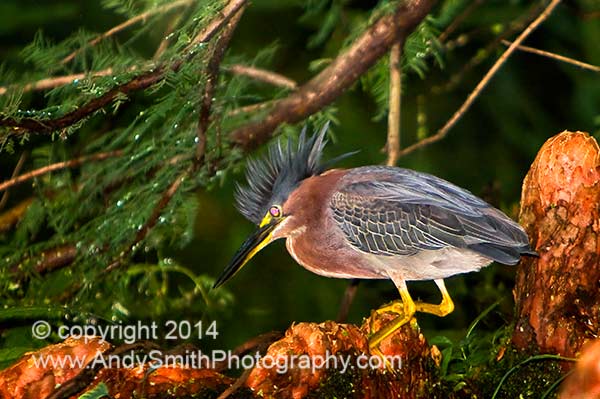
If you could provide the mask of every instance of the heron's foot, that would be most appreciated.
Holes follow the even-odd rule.
[[[416,325],[416,320],[413,316],[405,317],[404,313],[402,310],[399,316],[386,323],[375,333],[370,336],[369,341],[369,350],[371,355],[380,357],[387,371],[391,373],[397,373],[398,370],[394,368],[394,366],[386,356],[381,352],[380,345],[383,340],[392,335],[400,328],[406,324],[409,323]],[[376,318],[379,312],[375,310],[372,315],[371,322]],[[401,310],[403,308],[403,304],[400,301],[399,305]],[[372,323],[370,326],[371,330],[373,329]],[[387,312],[392,312],[388,308]]]
[[[403,300],[395,300],[375,310],[376,314],[382,314],[387,312],[394,313],[399,315],[403,315],[404,313],[404,305],[402,301]]]
[[[422,312],[432,314],[441,317],[443,317],[451,313],[454,309],[454,305],[452,301],[449,296],[444,296],[440,304],[433,304],[421,302],[415,302],[416,309],[418,312]]]
[[[393,319],[387,323],[376,332],[371,335],[369,339],[369,346],[370,350],[377,349],[379,345],[382,341],[396,332],[400,328],[409,322],[413,327],[416,327],[416,320],[412,314],[407,317],[403,314]]]
[[[381,358],[384,365],[387,371],[393,374],[395,374],[400,370],[394,368],[392,363],[389,360],[381,351],[378,347],[370,348],[370,352],[371,356],[377,356]]]
[[[454,305],[449,296],[444,296],[440,304],[432,304],[419,301],[414,302],[414,308],[416,312],[422,312],[432,314],[443,317],[451,313],[454,309]],[[396,300],[377,309],[372,311],[371,315],[369,328],[372,335],[374,331],[373,323],[375,319],[374,315],[381,315],[385,313],[393,313],[399,316],[403,316],[406,312],[404,303],[400,300]],[[416,319],[412,318],[411,323],[416,328]]]
[[[371,311],[371,315],[369,323],[369,333],[370,335],[374,334],[375,330],[374,323],[377,318],[377,316],[381,315],[385,313],[393,313],[403,317],[404,313],[404,305],[401,300],[396,300],[377,309]]]

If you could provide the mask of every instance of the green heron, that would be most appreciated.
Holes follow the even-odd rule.
[[[268,156],[262,160],[250,160],[247,166],[247,187],[237,186],[236,195],[237,209],[259,228],[243,244],[215,283],[215,288],[226,282],[260,250],[275,240],[285,237],[287,250],[299,264],[313,273],[329,277],[351,279],[391,279],[399,291],[402,302],[380,309],[395,310],[400,316],[372,337],[369,342],[372,349],[402,325],[410,321],[417,311],[442,316],[452,313],[454,306],[442,279],[461,273],[476,271],[494,261],[509,265],[517,264],[521,255],[536,255],[530,248],[527,235],[522,228],[503,213],[467,191],[433,175],[396,167],[368,166],[346,169],[327,169],[335,162],[351,154],[345,154],[326,163],[321,162],[327,125],[320,132],[306,139],[306,127],[301,133],[296,148],[289,141],[285,147],[279,141],[269,148]],[[434,280],[443,296],[440,305],[412,301],[405,281]]]

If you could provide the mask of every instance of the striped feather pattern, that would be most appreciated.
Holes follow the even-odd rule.
[[[435,176],[401,168],[370,166],[353,169],[343,178],[339,190],[333,195],[330,205],[335,220],[350,244],[361,251],[383,256],[414,255],[423,250],[436,250],[448,247],[467,249],[504,264],[516,264],[522,254],[533,254],[529,247],[527,235],[521,227],[501,212],[469,192]]]

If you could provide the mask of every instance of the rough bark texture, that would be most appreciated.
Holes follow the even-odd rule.
[[[48,346],[36,352],[26,354],[14,365],[0,372],[0,399],[42,399],[54,397],[58,388],[71,382],[90,367],[94,358],[109,351],[113,346],[95,337],[86,338],[69,338],[62,343]],[[75,399],[82,393],[91,389],[101,382],[106,384],[111,397],[125,399],[142,397],[150,399],[157,399],[213,396],[232,384],[235,380],[210,369],[178,367],[160,367],[152,370],[148,363],[137,367],[103,368],[76,389],[74,394],[65,396]],[[45,368],[36,363],[43,359],[66,360],[65,367],[54,367],[50,360]]]
[[[0,372],[0,398],[31,399],[46,398],[54,391],[56,387],[72,379],[82,371],[82,367],[53,368],[50,363],[45,367],[35,367],[34,359],[55,359],[71,357],[81,359],[81,366],[87,365],[98,353],[102,353],[109,349],[111,345],[98,339],[89,340],[69,338],[62,343],[48,346],[36,352],[26,354],[13,366]]]
[[[524,259],[518,267],[514,292],[517,314],[517,322],[512,341],[516,347],[538,353],[554,353],[571,357],[576,356],[585,342],[598,336],[600,325],[600,216],[599,212],[600,194],[600,157],[598,143],[585,132],[563,132],[548,140],[540,150],[523,183],[520,219],[540,257]]]
[[[390,356],[390,365],[394,356],[401,360],[394,372],[390,371],[379,357],[373,357],[371,365],[380,367],[361,367],[374,355],[369,352],[367,337],[371,326],[376,330],[397,316],[392,314],[374,315],[372,322],[369,318],[360,329],[356,326],[331,322],[320,323],[300,323],[289,328],[284,338],[270,346],[266,356],[272,359],[279,359],[282,367],[290,364],[291,360],[295,358],[296,366],[283,373],[278,372],[277,367],[255,367],[245,384],[256,393],[260,392],[266,398],[275,398],[279,399],[312,397],[383,398],[403,398],[432,397],[433,375],[436,368],[432,352],[417,327],[406,325],[380,344],[380,349],[383,356]],[[341,374],[341,361],[336,369],[331,366],[335,364],[334,358],[348,359],[348,369]],[[311,358],[315,368],[301,367],[299,363],[302,358]],[[320,359],[329,359],[329,363],[321,363]]]
[[[381,354],[399,359],[386,365],[379,356],[370,353],[367,339],[371,325],[375,330],[395,318],[393,314],[374,315],[372,319],[367,319],[362,327],[332,322],[317,323],[299,323],[289,328],[284,337],[271,345],[259,364],[251,370],[245,384],[224,375],[215,369],[169,366],[163,366],[152,369],[148,363],[134,367],[122,365],[105,368],[90,367],[92,359],[99,354],[115,353],[111,345],[94,337],[90,340],[70,338],[63,343],[49,346],[37,352],[27,354],[13,366],[0,372],[0,398],[22,399],[66,397],[75,398],[104,381],[112,397],[121,399],[146,398],[167,398],[214,397],[228,389],[232,390],[230,398],[266,398],[287,399],[334,397],[357,398],[397,398],[436,397],[432,387],[438,387],[434,380],[440,353],[429,346],[416,326],[406,325],[380,344]],[[36,367],[32,359],[42,357],[58,359],[68,357],[80,359],[86,368],[68,366],[64,367]],[[341,372],[343,358],[347,363],[346,372]],[[69,385],[68,395],[60,392]],[[392,364],[396,366],[394,371],[387,367]],[[83,378],[84,372],[92,372]]]
[[[413,0],[400,2],[396,11],[392,14],[384,15],[370,26],[361,36],[326,68],[287,97],[276,101],[272,109],[267,115],[259,120],[245,125],[233,131],[230,135],[232,142],[246,150],[255,149],[270,138],[274,130],[283,123],[296,123],[315,113],[331,103],[353,84],[389,50],[393,44],[405,40],[408,36],[428,14],[435,1],[431,0]]]

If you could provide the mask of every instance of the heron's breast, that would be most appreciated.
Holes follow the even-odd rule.
[[[380,263],[375,261],[368,255],[355,250],[343,238],[340,233],[327,229],[322,232],[308,228],[297,236],[287,237],[286,246],[290,254],[301,266],[314,273],[328,277],[341,278],[382,279],[388,278],[382,269]]]

